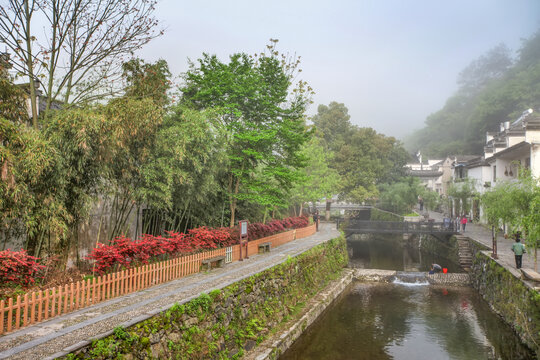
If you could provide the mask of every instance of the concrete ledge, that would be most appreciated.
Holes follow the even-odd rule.
[[[531,280],[537,282],[539,282],[540,280],[540,274],[533,270],[534,269],[524,268],[519,269],[521,270],[522,278],[524,279]]]

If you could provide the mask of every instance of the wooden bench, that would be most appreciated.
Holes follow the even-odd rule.
[[[540,282],[540,274],[535,271],[532,269],[525,268],[521,268],[522,277],[523,279],[535,281]]]
[[[223,267],[225,260],[225,256],[218,256],[211,258],[202,260],[202,269],[205,269],[210,270],[211,268],[211,264],[215,262],[217,263],[217,267]]]
[[[270,252],[271,247],[271,243],[269,242],[265,242],[267,243],[262,243],[258,245],[258,253],[261,253]]]

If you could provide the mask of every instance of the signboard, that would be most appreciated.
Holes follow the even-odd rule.
[[[240,256],[239,260],[242,261],[243,259],[242,254],[243,256],[243,250],[245,247],[245,259],[248,259],[248,221],[246,220],[241,220],[243,221],[239,221],[240,233],[239,237],[240,247]]]
[[[248,233],[248,226],[247,228],[248,223],[245,219],[244,221],[240,221],[240,236],[243,237],[247,237]]]

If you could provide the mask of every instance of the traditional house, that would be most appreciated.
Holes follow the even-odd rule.
[[[521,117],[512,123],[508,122],[501,123],[499,132],[486,132],[486,144],[484,148],[484,155],[468,161],[465,165],[466,175],[474,183],[476,191],[481,194],[501,180],[512,180],[518,178],[520,168],[529,169],[534,177],[540,178],[540,115],[534,114],[532,108],[523,113]],[[482,210],[473,208],[473,215],[477,218],[482,218]]]

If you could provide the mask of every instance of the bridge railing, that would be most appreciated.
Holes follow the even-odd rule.
[[[413,222],[379,221],[349,220],[346,224],[346,231],[350,232],[352,231],[387,232],[419,233],[430,233],[439,232],[450,233],[455,231],[451,223],[437,222],[430,221],[426,222]]]

